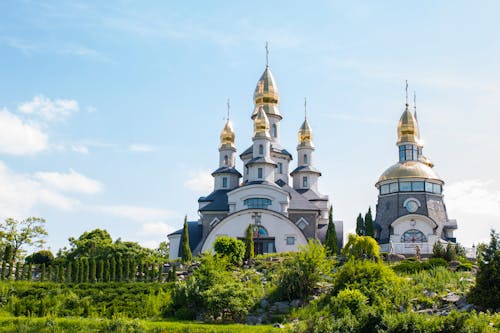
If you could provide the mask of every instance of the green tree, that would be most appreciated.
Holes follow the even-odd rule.
[[[360,236],[364,236],[365,234],[365,224],[362,216],[360,212],[359,214],[356,221],[356,234]]]
[[[66,281],[70,283],[73,282],[72,269],[72,261],[67,261],[66,270]]]
[[[20,261],[19,260],[16,264],[15,279],[17,281],[19,281],[22,275],[22,273],[21,269],[22,265]]]
[[[3,254],[2,263],[1,279],[8,279],[9,277],[10,272],[11,268],[7,268],[7,265],[12,261],[13,257],[13,249],[11,244],[6,244]]]
[[[51,265],[54,260],[54,256],[51,251],[47,250],[42,250],[37,252],[36,252],[26,257],[25,260],[27,263],[31,263],[35,264],[40,265],[44,263],[47,265]]]
[[[432,257],[435,258],[443,258],[443,260],[446,256],[446,251],[440,240],[438,240],[434,243],[433,248],[433,253]]]
[[[244,242],[235,238],[227,236],[221,236],[216,239],[213,246],[215,251],[218,255],[223,256],[227,258],[231,264],[236,265],[240,265],[245,254],[245,246]]]
[[[91,258],[90,261],[90,282],[93,283],[97,282],[97,269],[96,262],[95,258]]]
[[[278,278],[279,293],[284,298],[290,300],[299,298],[303,299],[311,295],[318,282],[324,280],[328,275],[331,269],[330,265],[331,261],[326,260],[326,252],[324,247],[316,240],[310,240],[307,246],[301,247],[299,252],[293,253],[289,259],[284,262],[283,269]]]
[[[159,244],[158,248],[155,249],[155,253],[161,261],[165,261],[169,259],[169,253],[170,243],[166,242],[167,241],[163,241]]]
[[[368,211],[365,215],[365,220],[364,218],[365,226],[365,236],[375,237],[375,231],[373,217],[372,219],[371,207],[369,207]]]
[[[352,234],[348,234],[348,241],[342,250],[342,254],[349,258],[358,259],[373,259],[378,260],[380,255],[380,247],[375,239],[369,236],[360,236]]]
[[[44,227],[45,221],[43,218],[34,217],[30,217],[20,221],[8,217],[3,223],[0,223],[0,243],[8,244],[12,247],[13,259],[15,262],[23,255],[24,251],[23,247],[27,246],[34,247],[41,247],[45,243],[44,238],[48,234]]]
[[[491,230],[490,237],[490,242],[487,247],[483,247],[479,257],[479,270],[476,277],[476,286],[471,290],[470,299],[475,304],[487,309],[495,310],[500,308],[500,242],[499,235],[493,230]]]
[[[445,258],[448,261],[452,261],[457,260],[457,256],[455,244],[453,244],[450,242],[448,242],[446,247]]]
[[[97,277],[99,282],[103,282],[105,281],[104,278],[104,261],[103,259],[99,259],[98,262],[98,270]]]
[[[111,280],[111,263],[109,259],[108,259],[106,260],[105,261],[104,277],[104,281],[106,282],[110,282]]]
[[[254,250],[253,230],[253,225],[249,224],[246,231],[245,240],[245,254],[244,259],[247,260],[254,258],[255,255]]]
[[[111,257],[110,262],[110,280],[114,282],[114,280],[115,282],[117,277],[116,274],[116,261],[114,257]]]
[[[188,227],[187,216],[185,216],[182,235],[181,240],[181,258],[182,262],[188,262],[192,260],[192,255],[189,243],[189,236]]]
[[[325,240],[325,244],[324,244],[327,254],[327,255],[332,256],[337,254],[338,252],[338,241],[334,222],[333,221],[333,215],[332,206],[330,206],[329,211],[329,219]]]
[[[40,281],[45,281],[46,277],[46,266],[43,262],[41,265],[41,274]]]
[[[116,267],[117,281],[123,281],[123,262],[121,256],[118,256],[116,263]]]

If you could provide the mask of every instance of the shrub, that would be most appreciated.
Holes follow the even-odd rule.
[[[375,239],[369,236],[360,236],[353,234],[348,234],[348,241],[342,250],[342,254],[349,258],[358,259],[371,259],[378,260],[380,255],[380,247]]]
[[[54,260],[54,256],[51,251],[47,250],[41,250],[30,255],[25,258],[25,262],[29,264],[34,264],[39,265],[44,264],[47,266],[51,265]]]
[[[440,240],[438,240],[434,243],[433,248],[433,258],[445,258],[446,254],[446,251],[442,244]]]
[[[236,265],[240,265],[245,255],[245,245],[243,241],[235,239],[235,238],[227,236],[219,236],[216,240],[213,246],[216,253],[227,258],[231,264]]]
[[[323,281],[330,270],[330,261],[326,259],[326,252],[323,246],[317,241],[310,240],[306,247],[301,247],[299,252],[293,254],[289,259],[285,260],[283,268],[278,279],[278,292],[281,297],[290,300],[300,298],[302,299],[311,295],[318,282]]]

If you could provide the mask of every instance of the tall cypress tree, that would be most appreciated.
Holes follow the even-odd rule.
[[[98,281],[100,282],[104,282],[104,263],[103,259],[99,259],[98,264]]]
[[[46,275],[46,267],[45,263],[42,263],[41,266],[41,274],[40,281],[45,281]]]
[[[110,259],[106,259],[105,263],[104,276],[104,281],[106,282],[110,282],[111,278],[111,266]]]
[[[365,234],[366,236],[375,237],[375,231],[374,224],[371,211],[371,207],[369,207],[369,209],[367,213],[365,215],[365,221],[364,219],[365,225]]]
[[[69,283],[73,282],[72,277],[72,261],[68,261],[66,267],[66,281]]]
[[[115,280],[116,282],[116,261],[114,257],[111,257],[110,262],[110,280],[114,282]]]
[[[16,264],[15,276],[15,280],[18,281],[22,275],[21,274],[21,264],[19,260]]]
[[[334,222],[333,221],[333,217],[332,206],[330,206],[329,213],[329,221],[325,239],[325,244],[324,244],[328,255],[333,256],[331,255],[336,255],[338,252],[338,243],[336,231]]]
[[[181,258],[182,262],[188,262],[192,260],[192,255],[191,250],[189,244],[189,236],[188,229],[187,216],[186,214],[184,221],[183,231],[181,241]]]
[[[92,258],[90,261],[90,282],[93,283],[97,282],[97,270],[95,258]]]
[[[130,265],[129,264],[129,260],[125,257],[122,264],[123,266],[123,280],[126,281],[130,281],[129,276],[130,275],[129,272]]]
[[[120,254],[117,259],[116,266],[117,281],[123,281],[123,262]]]
[[[254,258],[254,249],[253,230],[253,225],[249,224],[246,231],[245,242],[245,255],[244,259],[247,260]]]
[[[364,236],[365,234],[365,224],[362,216],[360,212],[357,218],[356,225],[356,234],[360,236]]]

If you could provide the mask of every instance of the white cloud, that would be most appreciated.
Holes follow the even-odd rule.
[[[178,217],[177,214],[171,211],[162,209],[145,207],[141,206],[127,205],[113,205],[109,206],[100,206],[96,207],[97,210],[108,214],[136,221],[143,222],[149,222],[154,221],[163,220],[174,217]]]
[[[25,114],[34,115],[39,117],[46,121],[54,121],[63,120],[68,117],[72,113],[76,112],[80,109],[77,100],[60,99],[52,100],[49,98],[42,95],[36,95],[32,101],[22,103],[18,106],[19,111]]]
[[[147,144],[142,144],[136,143],[138,144],[131,144],[129,148],[131,152],[153,152],[155,149],[156,148],[152,146]]]
[[[71,150],[78,153],[83,154],[85,155],[89,153],[89,151],[87,147],[83,145],[75,144],[73,145],[71,145]]]
[[[146,223],[142,225],[142,234],[147,235],[167,235],[175,231],[177,229],[165,223],[161,222],[153,222],[151,223]]]
[[[490,183],[476,179],[474,180],[465,180],[447,185],[445,193],[448,207],[454,211],[477,214],[478,215],[486,215],[494,217],[500,217],[500,190],[492,189]]]
[[[79,201],[66,196],[38,181],[35,177],[25,174],[19,174],[12,171],[0,160],[0,214],[4,217],[8,217],[23,218],[33,214],[33,208],[38,205],[48,205],[63,210],[71,210],[79,205]]]
[[[0,110],[0,153],[4,153],[18,155],[23,155],[36,153],[48,149],[48,138],[46,134],[42,132],[38,126],[24,122],[17,116],[11,113],[6,108]]]
[[[213,178],[209,170],[198,170],[196,171],[191,171],[189,174],[189,178],[184,184],[185,187],[193,191],[198,192],[207,193],[211,191],[213,186]]]
[[[42,183],[47,186],[68,192],[72,192],[89,194],[93,194],[102,191],[102,184],[95,180],[87,177],[71,169],[69,173],[47,172],[38,172],[33,176]]]
[[[139,244],[144,247],[152,249],[157,249],[160,242],[159,241],[151,240],[142,240],[144,241],[139,241]]]

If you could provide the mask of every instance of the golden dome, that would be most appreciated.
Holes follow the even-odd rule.
[[[303,146],[313,147],[312,138],[313,140],[312,130],[307,121],[307,119],[304,119],[304,121],[298,132],[298,136],[299,146],[305,147]]]
[[[424,179],[441,180],[440,178],[431,167],[419,161],[404,161],[396,164],[388,168],[379,178],[378,183],[388,180],[419,178]]]
[[[233,148],[236,146],[234,145],[235,139],[235,134],[232,125],[231,121],[228,119],[220,135],[220,147],[229,147]]]
[[[420,155],[419,160],[423,163],[432,168],[434,167],[434,165],[430,160],[430,159],[423,155]]]
[[[254,93],[254,101],[256,108],[254,111],[253,116],[255,116],[258,111],[258,106],[261,105],[265,106],[265,112],[270,115],[274,115],[282,117],[277,106],[279,103],[279,98],[280,100],[278,89],[273,76],[268,66],[267,66],[261,77],[257,83]]]
[[[413,143],[420,146],[420,140],[419,129],[417,121],[413,114],[408,110],[408,104],[406,104],[406,108],[401,117],[398,124],[398,144],[405,143]]]
[[[266,114],[266,113],[262,107],[259,107],[258,111],[255,116],[254,121],[254,137],[268,137],[269,135],[269,130],[270,126],[269,124],[269,120]]]

